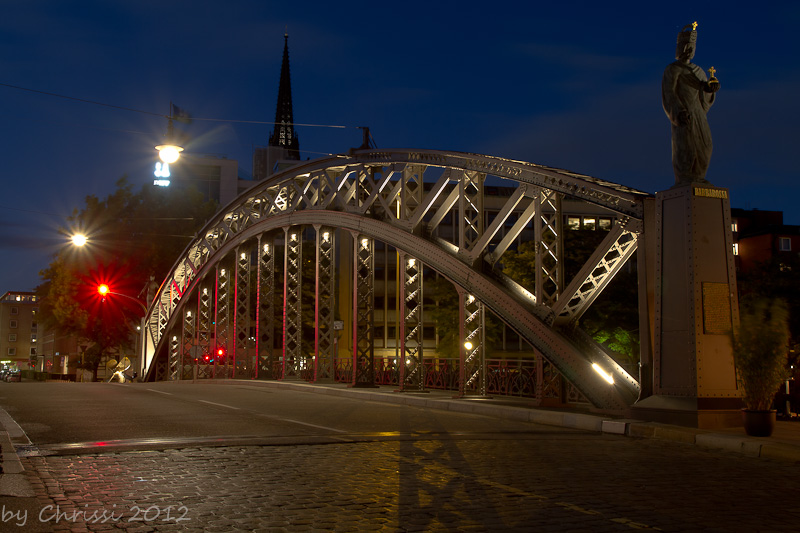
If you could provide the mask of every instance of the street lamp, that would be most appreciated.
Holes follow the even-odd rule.
[[[112,295],[122,297],[137,303],[143,309],[143,315],[137,328],[138,332],[137,341],[137,354],[140,359],[138,364],[142,365],[144,360],[145,340],[145,322],[147,314],[147,308],[145,304],[138,299],[128,295],[110,290],[109,286],[106,284],[100,284],[97,288],[97,292],[102,296],[104,302],[106,295]]]
[[[84,246],[87,242],[87,238],[84,234],[78,233],[71,235],[71,242],[76,246]]]

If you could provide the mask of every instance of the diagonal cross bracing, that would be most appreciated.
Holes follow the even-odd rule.
[[[565,316],[583,312],[636,247],[622,237],[597,256],[596,263],[584,265],[585,279],[567,284],[563,276],[564,216],[560,204],[563,199],[575,199],[606,211],[613,219],[639,222],[643,212],[642,203],[648,194],[602,180],[549,167],[480,155],[420,150],[365,150],[305,163],[257,184],[210,221],[179,259],[145,317],[148,331],[146,364],[151,367],[157,355],[168,347],[168,334],[184,308],[196,297],[199,305],[202,280],[233,259],[235,249],[249,239],[261,239],[263,234],[302,225],[349,231],[371,243],[380,240],[413,257],[425,258],[425,263],[476,296],[543,353],[558,370],[598,404],[617,402],[595,388],[582,368],[581,358],[550,324],[543,309]],[[503,254],[517,245],[532,223],[536,228],[538,277],[533,298],[496,282],[502,277]],[[486,180],[502,179],[519,187],[494,214],[487,213],[484,205]],[[214,281],[216,342],[228,341],[218,295],[224,289],[232,292],[229,280]],[[268,285],[265,277],[258,287],[258,298],[245,305],[258,305],[258,329],[265,327],[261,318],[266,315],[262,288]],[[356,360],[368,363],[371,342],[361,342]],[[369,294],[367,273],[353,279],[363,294]],[[353,309],[368,308],[366,299],[354,298]],[[259,371],[266,362],[262,345],[258,347]],[[276,344],[294,342],[286,330]],[[371,338],[368,329],[354,335],[354,340]],[[642,227],[628,224],[629,233],[635,237]],[[302,268],[295,266],[298,286]],[[258,267],[269,270],[261,256]],[[316,273],[318,279],[328,274]]]

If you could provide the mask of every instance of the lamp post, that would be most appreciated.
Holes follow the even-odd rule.
[[[112,295],[122,297],[137,303],[143,309],[143,315],[138,326],[139,334],[137,337],[137,346],[136,351],[139,358],[139,368],[143,363],[144,359],[145,333],[145,321],[147,314],[147,307],[142,301],[129,295],[113,291],[112,292],[107,284],[102,284],[98,286],[98,293],[102,296],[104,302],[107,295]]]

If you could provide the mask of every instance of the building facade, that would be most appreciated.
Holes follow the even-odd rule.
[[[5,368],[25,370],[31,368],[38,354],[40,329],[38,320],[39,310],[39,303],[36,294],[32,292],[16,291],[8,291],[0,299],[0,363]]]
[[[735,208],[731,210],[734,250],[737,272],[743,274],[751,271],[759,265],[776,259],[788,263],[790,259],[798,257],[800,253],[800,226],[783,224],[783,213],[779,211],[745,210]]]

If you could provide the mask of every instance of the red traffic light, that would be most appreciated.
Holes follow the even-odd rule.
[[[107,295],[110,291],[108,285],[104,284],[100,284],[97,289],[98,293],[103,296]]]

